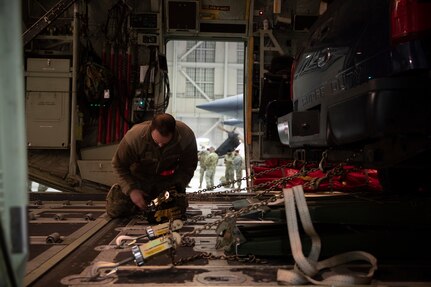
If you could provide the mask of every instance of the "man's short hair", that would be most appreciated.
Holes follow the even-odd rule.
[[[158,114],[154,116],[151,122],[150,129],[150,131],[157,130],[163,137],[169,136],[174,134],[176,127],[176,122],[175,118],[171,115],[167,113],[162,113],[164,114]]]

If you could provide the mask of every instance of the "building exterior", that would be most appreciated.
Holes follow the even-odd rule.
[[[167,112],[172,113],[176,118],[185,122],[194,130],[197,138],[209,138],[210,145],[219,146],[227,137],[227,133],[223,131],[223,121],[229,119],[220,114],[210,112],[197,108],[197,105],[232,96],[243,94],[244,84],[244,42],[187,41],[172,40],[167,43],[166,53],[167,57],[171,96]],[[233,127],[224,126],[225,130],[232,130]],[[242,129],[236,128],[238,132],[243,133]]]

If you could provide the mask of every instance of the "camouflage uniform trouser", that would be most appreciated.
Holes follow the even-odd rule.
[[[214,168],[210,167],[212,168],[207,168],[205,174],[206,183],[206,187],[207,189],[211,189],[214,188],[214,182],[215,172],[215,168]]]
[[[235,180],[234,175],[234,170],[232,166],[226,166],[225,173],[225,178],[226,182],[231,182]],[[230,184],[232,186],[230,187],[234,187],[234,183]]]
[[[206,169],[207,168],[200,167],[200,171],[199,184],[199,188],[203,187],[202,186],[202,184],[204,176]]]
[[[240,169],[235,169],[236,179],[237,181],[238,179],[237,186],[238,184],[238,188],[242,188],[241,187],[242,180],[241,182],[242,176],[242,168],[238,168]]]
[[[130,197],[126,195],[122,192],[121,188],[118,184],[114,184],[111,188],[107,195],[106,200],[106,211],[108,215],[112,218],[125,217],[137,214],[139,213],[139,208],[131,201]]]
[[[141,210],[131,201],[130,197],[126,195],[122,192],[121,188],[118,184],[114,184],[111,188],[107,195],[106,200],[106,212],[111,218],[126,217],[138,214],[145,214],[147,210]],[[184,195],[166,203],[162,203],[160,206],[160,209],[164,209],[175,208],[179,209],[179,213],[175,213],[175,219],[182,217],[185,215],[188,204],[188,200]],[[148,212],[148,217],[153,217],[158,211],[154,212]],[[155,198],[144,198],[148,202]],[[153,220],[150,218],[146,218],[150,221]]]

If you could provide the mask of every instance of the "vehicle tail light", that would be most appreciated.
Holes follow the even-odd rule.
[[[429,18],[431,17],[431,0],[394,0],[393,2],[391,14],[391,34],[393,42],[401,42],[416,38],[420,34],[428,30],[431,30],[431,22]]]
[[[296,62],[294,59],[292,62],[290,74],[290,98],[293,102],[293,82],[295,70]]]

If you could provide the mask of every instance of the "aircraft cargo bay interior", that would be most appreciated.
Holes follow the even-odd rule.
[[[0,71],[0,286],[181,286],[302,286],[429,286],[431,282],[431,185],[429,181],[431,153],[431,84],[431,1],[411,0],[143,0],[40,0],[0,1]]]

